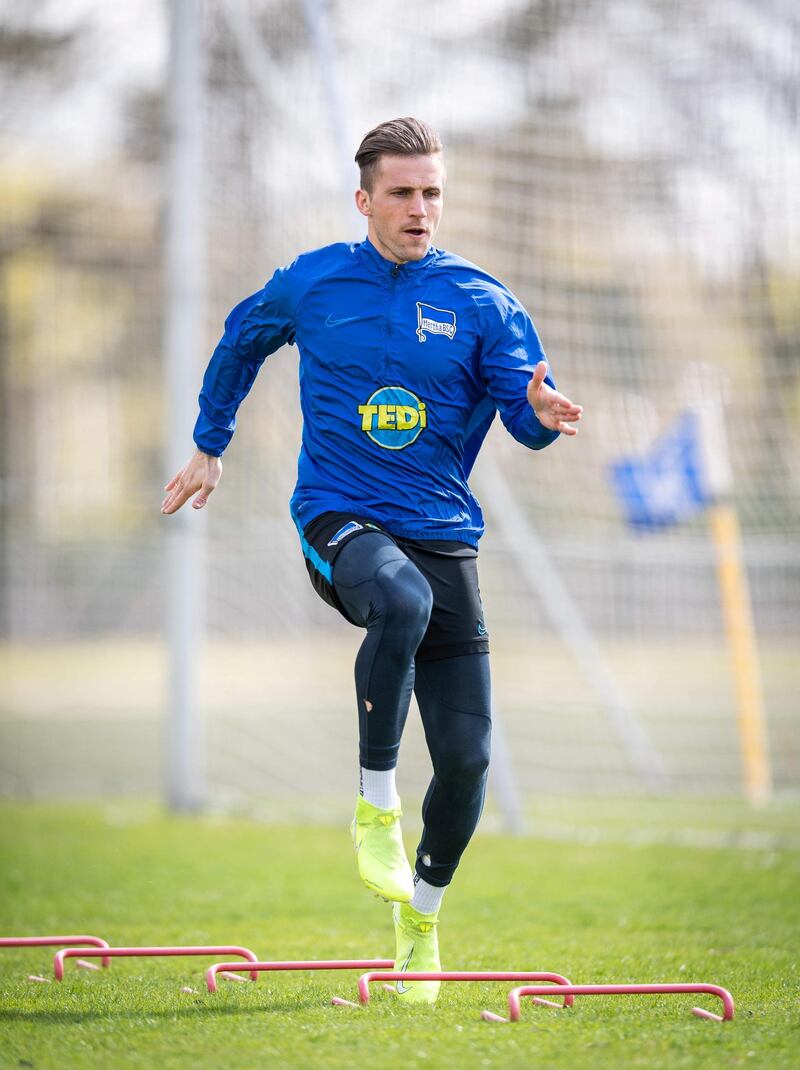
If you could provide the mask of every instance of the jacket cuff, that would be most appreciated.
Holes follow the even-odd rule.
[[[532,449],[540,449],[549,445],[560,436],[560,432],[546,428],[541,423],[531,406],[527,405],[525,410],[515,423],[512,433],[514,438],[522,444]]]

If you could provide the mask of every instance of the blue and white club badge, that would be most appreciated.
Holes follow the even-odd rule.
[[[390,449],[402,449],[412,444],[427,425],[427,413],[426,404],[410,391],[400,386],[390,386],[377,389],[366,403],[358,406],[358,412],[361,418],[361,430],[367,434],[369,438],[379,446]]]
[[[422,302],[416,302],[418,325],[416,332],[420,342],[426,342],[426,333],[437,335],[443,335],[452,340],[456,332],[456,316],[455,312],[438,308]]]

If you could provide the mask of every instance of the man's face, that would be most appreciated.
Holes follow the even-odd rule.
[[[443,206],[444,168],[441,154],[413,156],[382,156],[379,161],[371,192],[361,189],[356,192],[356,204],[359,211],[368,218],[368,235],[372,243],[385,259],[398,263],[420,260],[426,255],[439,225]]]

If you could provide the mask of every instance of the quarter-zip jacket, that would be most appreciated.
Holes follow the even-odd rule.
[[[264,359],[287,343],[298,345],[303,436],[291,513],[299,530],[324,511],[347,511],[376,521],[388,531],[405,538],[458,540],[476,545],[485,527],[480,507],[468,486],[469,474],[496,412],[515,439],[531,449],[541,449],[559,436],[542,426],[526,399],[526,388],[537,362],[545,358],[535,327],[521,303],[501,283],[463,258],[432,247],[423,259],[400,265],[387,261],[368,240],[357,244],[336,244],[303,254],[232,311],[204,376],[194,440],[200,451],[220,457],[235,431],[237,408],[247,394]]]

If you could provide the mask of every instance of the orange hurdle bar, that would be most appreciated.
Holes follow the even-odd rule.
[[[250,949],[238,946],[223,946],[213,945],[207,946],[126,947],[108,947],[102,951],[93,951],[87,952],[85,948],[68,948],[57,952],[54,958],[54,975],[56,980],[61,981],[64,975],[64,962],[69,957],[99,957],[103,954],[109,957],[139,957],[206,956],[237,955],[251,962],[258,962],[257,956]],[[252,971],[250,980],[257,980],[258,974]]]

